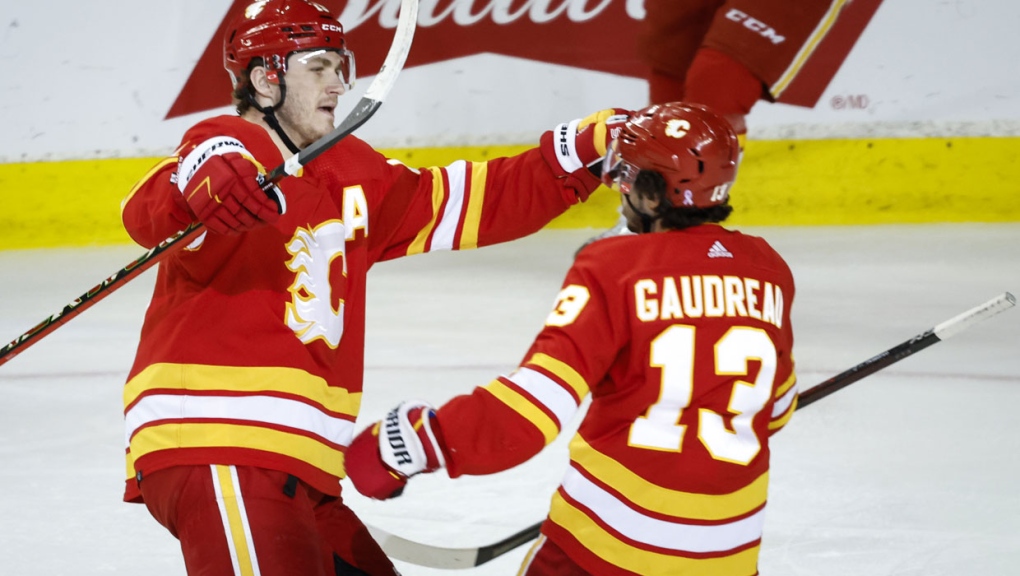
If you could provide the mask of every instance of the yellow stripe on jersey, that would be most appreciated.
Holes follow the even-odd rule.
[[[745,487],[729,494],[713,495],[701,494],[672,490],[649,482],[620,463],[590,446],[578,433],[571,441],[569,448],[571,460],[593,477],[602,479],[625,499],[649,511],[685,519],[705,521],[720,521],[744,515],[766,503],[769,474],[765,472]]]
[[[407,255],[419,254],[425,252],[427,240],[432,233],[441,215],[440,212],[445,195],[442,170],[436,167],[430,167],[426,169],[432,174],[432,218],[426,227],[420,230],[414,241],[410,244],[407,251]]]
[[[582,376],[569,365],[557,359],[542,353],[536,353],[523,364],[526,365],[531,364],[542,368],[553,374],[558,378],[570,386],[574,390],[576,397],[580,400],[584,398],[589,392],[589,386]]]
[[[471,172],[471,183],[467,207],[458,249],[473,249],[478,247],[478,234],[481,223],[481,217],[485,196],[485,189],[487,177],[487,162],[472,163]]]
[[[226,536],[231,544],[230,548],[233,554],[233,560],[236,573],[242,576],[254,576],[256,572],[254,566],[257,562],[253,559],[254,551],[248,539],[251,530],[246,529],[247,519],[242,509],[243,505],[239,491],[235,487],[235,481],[236,477],[233,473],[234,467],[219,465],[213,465],[214,479],[214,487],[219,505]]]
[[[133,185],[128,194],[122,201],[120,206],[122,215],[126,205],[145,182],[149,180],[154,174],[165,167],[169,164],[174,164],[178,161],[177,157],[169,157],[160,161],[153,167],[140,179]]]
[[[784,414],[778,418],[769,422],[768,429],[771,431],[775,431],[780,429],[785,426],[792,416],[797,407],[799,396],[793,399],[790,406]]]
[[[125,407],[133,403],[143,393],[156,389],[244,392],[248,393],[277,392],[299,396],[321,405],[328,411],[356,417],[360,409],[362,393],[351,393],[341,388],[328,386],[325,380],[299,369],[282,367],[230,367],[190,364],[157,363],[147,367],[128,382],[124,390],[124,401]]]
[[[556,421],[530,401],[498,380],[494,380],[485,386],[483,388],[534,425],[543,434],[546,444],[552,442],[559,433],[560,429]]]
[[[553,496],[549,519],[569,532],[592,553],[609,563],[643,576],[673,576],[684,574],[703,576],[727,576],[735,574],[756,574],[759,545],[728,556],[712,558],[691,558],[654,552],[627,544],[608,532],[582,511],[574,507],[557,492]]]
[[[770,92],[776,99],[789,86],[822,40],[828,33],[847,0],[833,0],[829,9],[815,29],[801,48],[790,65],[777,82],[770,87]]]
[[[782,383],[776,390],[774,394],[774,398],[778,399],[786,393],[791,387],[795,385],[797,381],[795,373],[791,372],[791,373],[787,380]]]
[[[243,448],[265,451],[272,445],[272,452],[300,460],[337,477],[344,478],[344,456],[341,451],[307,436],[257,426],[216,423],[185,423],[175,422],[147,427],[138,431],[130,441],[130,451],[127,455],[127,472],[129,479],[135,476],[134,462],[146,455],[161,450],[183,448]]]

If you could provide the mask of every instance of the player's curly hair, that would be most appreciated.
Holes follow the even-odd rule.
[[[656,171],[648,170],[640,170],[636,177],[632,191],[643,197],[660,200],[655,216],[661,223],[664,228],[678,230],[708,223],[720,223],[726,220],[734,209],[728,202],[707,208],[685,208],[673,206],[666,196],[667,183],[664,177]]]
[[[244,77],[232,91],[232,97],[235,108],[239,116],[243,116],[246,112],[252,108],[252,100],[254,97],[254,89],[251,84],[250,76],[251,70],[257,66],[263,66],[263,59],[259,57],[255,57],[251,61],[245,71]]]

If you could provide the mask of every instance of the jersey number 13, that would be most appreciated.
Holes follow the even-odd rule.
[[[714,345],[715,374],[722,376],[747,376],[749,360],[760,360],[760,368],[753,382],[735,380],[727,409],[731,417],[731,428],[726,426],[723,416],[707,408],[699,409],[697,421],[698,438],[714,459],[744,465],[749,464],[761,449],[761,443],[753,428],[754,417],[766,406],[773,394],[777,362],[777,354],[774,343],[765,331],[751,327],[736,326],[727,331]],[[687,325],[672,325],[659,334],[651,343],[650,364],[661,369],[660,398],[630,425],[629,443],[633,447],[680,452],[687,426],[679,424],[683,411],[690,406],[694,389],[695,327]]]

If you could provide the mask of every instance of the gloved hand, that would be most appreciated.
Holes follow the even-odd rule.
[[[384,420],[376,423],[364,430],[355,438],[346,452],[345,461],[346,472],[357,490],[364,495],[380,501],[401,495],[409,477],[416,474],[432,472],[446,466],[442,448],[442,436],[435,418],[435,410],[428,404],[421,402],[404,402],[389,412]]]
[[[600,184],[601,161],[613,139],[617,136],[630,114],[629,110],[612,108],[599,111],[584,118],[561,124],[551,131],[543,134],[540,146],[544,157],[554,169],[558,168],[568,179],[568,185],[572,186],[583,201]],[[570,182],[571,178],[577,182]]]
[[[286,209],[282,192],[274,185],[264,191],[260,184],[264,170],[240,142],[231,138],[219,137],[208,140],[197,146],[185,156],[179,166],[177,174],[177,184],[187,208],[193,217],[215,233],[227,234],[244,232],[262,225],[275,223]]]
[[[578,122],[575,140],[575,146],[578,159],[597,177],[601,176],[602,160],[613,140],[619,135],[620,131],[630,115],[631,111],[620,109],[606,109],[585,117]]]

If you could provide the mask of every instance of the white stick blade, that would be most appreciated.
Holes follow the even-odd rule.
[[[1000,295],[955,317],[941,323],[934,328],[934,333],[940,340],[944,340],[954,335],[976,323],[986,319],[1014,306],[1016,302],[1015,296],[1007,291]]]
[[[363,97],[379,102],[383,101],[394,84],[393,78],[400,72],[403,67],[409,52],[416,27],[418,15],[418,0],[402,0],[397,24],[391,50],[386,57],[375,81],[370,86]]]
[[[367,526],[368,530],[390,558],[414,564],[420,566],[441,569],[463,569],[476,567],[478,548],[463,549],[435,547],[411,541],[389,533],[379,528]]]

